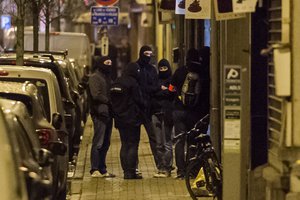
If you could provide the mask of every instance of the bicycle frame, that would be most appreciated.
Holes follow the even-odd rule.
[[[197,167],[198,173],[194,182],[199,188],[206,184],[206,188],[213,196],[218,198],[218,200],[222,198],[222,172],[221,165],[218,160],[211,141],[210,136],[204,133],[201,133],[199,126],[206,125],[203,119],[209,116],[205,116],[204,118],[200,120],[195,124],[194,128],[189,131],[185,136],[186,141],[188,146],[186,156],[186,164],[190,170],[192,166],[196,166],[195,163],[198,163],[199,169]],[[188,180],[190,175],[188,173],[186,176],[186,180]],[[201,180],[201,173],[205,175]],[[192,190],[188,188],[190,194]],[[195,196],[191,194],[194,200]],[[191,187],[188,184],[187,187]],[[201,172],[202,168],[204,170]]]

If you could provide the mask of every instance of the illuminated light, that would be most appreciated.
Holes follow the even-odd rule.
[[[58,32],[51,32],[50,35],[60,35],[60,33]]]
[[[48,145],[49,145],[49,143],[51,136],[52,130],[50,129],[39,129],[37,130],[36,131],[37,135],[38,133],[38,137],[40,141],[41,145],[45,146]]]
[[[9,72],[2,69],[0,69],[0,76],[8,76],[9,74]]]

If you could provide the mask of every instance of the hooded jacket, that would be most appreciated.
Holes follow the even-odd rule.
[[[152,57],[144,55],[145,50],[146,51],[152,51],[150,47],[148,46],[142,46],[139,53],[139,58],[137,62],[140,68],[139,80],[139,84],[141,89],[142,98],[145,106],[146,108],[146,115],[150,117],[150,114],[151,98],[154,94],[154,93],[158,91],[160,87],[158,83],[158,79],[157,72],[154,66],[149,63],[151,58]]]
[[[110,59],[107,57],[96,58],[98,60],[95,62],[94,71],[89,78],[88,85],[88,92],[90,100],[90,111],[92,115],[94,114],[98,116],[107,117],[109,117],[110,114],[109,109],[110,101],[110,97],[109,92],[111,84],[111,80],[109,74],[109,67],[111,66],[105,66],[104,63],[105,60]]]
[[[181,94],[182,87],[184,83],[186,75],[190,72],[193,72],[198,73],[201,80],[201,92],[199,97],[199,101],[196,108],[191,108],[189,111],[194,112],[198,115],[202,115],[208,113],[209,111],[209,74],[205,72],[207,72],[209,68],[209,66],[205,65],[202,63],[203,59],[202,56],[207,56],[208,56],[208,58],[206,58],[205,57],[206,63],[209,59],[209,54],[207,55],[207,48],[203,51],[199,51],[193,48],[192,48],[188,50],[186,60],[186,66],[179,67],[175,72],[172,78],[171,83],[176,89],[176,96],[174,101],[174,105],[175,109],[184,110],[190,109],[185,107],[182,103],[180,99],[178,98]],[[204,55],[200,54],[205,51],[205,55],[203,54]]]
[[[173,107],[172,106],[172,102],[174,98],[174,94],[167,89],[165,90],[159,89],[154,95],[152,101],[152,106],[151,108],[152,114],[159,113],[163,112],[164,113],[170,114]],[[159,86],[164,86],[168,88],[171,81],[172,75],[172,70],[168,60],[165,59],[161,59],[158,64],[158,80]],[[161,71],[159,67],[166,66],[167,70],[165,71]]]
[[[129,126],[139,126],[141,123],[141,117],[140,115],[142,107],[142,102],[140,90],[138,82],[139,74],[139,70],[140,72],[139,66],[135,63],[129,63],[124,69],[121,77],[117,78],[112,85],[110,92],[114,118],[115,118],[115,128],[125,128]]]

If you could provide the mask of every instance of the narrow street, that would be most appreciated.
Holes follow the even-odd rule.
[[[107,164],[108,171],[115,174],[117,178],[92,178],[89,173],[90,167],[90,152],[92,136],[92,123],[90,118],[86,125],[78,157],[76,169],[73,177],[69,179],[70,184],[68,199],[71,200],[124,200],[186,200],[191,199],[186,188],[184,180],[179,180],[175,179],[175,169],[170,178],[152,178],[155,171],[154,162],[150,149],[150,147],[146,133],[144,129],[142,129],[141,139],[139,149],[139,165],[143,176],[143,180],[124,180],[119,158],[120,142],[118,131],[114,128],[113,130],[110,149],[108,153]],[[203,198],[203,200],[208,200],[213,198]]]

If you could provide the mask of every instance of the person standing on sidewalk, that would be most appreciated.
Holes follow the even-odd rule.
[[[154,174],[154,178],[165,178],[170,176],[172,168],[173,162],[172,139],[172,130],[173,126],[172,113],[173,108],[172,106],[172,102],[174,95],[168,89],[171,80],[172,72],[169,62],[165,59],[161,59],[158,64],[158,78],[161,89],[157,92],[155,94],[152,101],[152,120],[156,136],[157,144],[157,155],[159,158],[160,163],[158,163],[158,172]]]
[[[137,61],[137,65],[138,64],[140,68],[139,79],[139,86],[140,86],[143,103],[145,105],[145,109],[143,109],[142,115],[142,119],[143,119],[142,123],[144,126],[148,136],[150,144],[150,146],[154,159],[157,168],[159,162],[162,162],[158,160],[158,159],[156,147],[157,147],[157,143],[155,134],[151,118],[151,98],[154,94],[156,92],[161,89],[158,83],[158,79],[157,72],[154,66],[150,64],[151,57],[153,54],[152,50],[149,46],[145,45],[143,46],[142,46],[139,53],[139,57]]]
[[[116,79],[112,86],[110,91],[111,93],[112,108],[114,116],[115,123],[115,127],[119,130],[121,141],[121,146],[120,155],[121,165],[124,172],[124,179],[142,179],[142,175],[136,174],[136,164],[138,161],[138,149],[140,137],[141,115],[141,111],[143,106],[142,103],[141,95],[138,83],[139,71],[140,71],[139,66],[135,63],[129,63],[124,69],[121,77]]]
[[[88,85],[88,91],[90,98],[90,113],[92,118],[94,129],[94,134],[92,142],[91,155],[91,168],[90,172],[92,177],[115,177],[115,175],[107,172],[106,165],[106,157],[110,144],[112,128],[111,104],[110,99],[109,92],[111,84],[111,80],[110,75],[112,62],[110,58],[106,56],[102,57],[97,57],[95,61],[94,71],[89,78]]]
[[[175,132],[175,137],[180,134],[185,132],[191,129],[197,121],[209,113],[209,76],[208,72],[209,66],[209,49],[204,48],[199,51],[193,48],[188,50],[186,60],[186,66],[182,66],[178,68],[175,72],[172,77],[171,83],[168,90],[175,92],[176,96],[174,100],[174,105],[173,116]],[[199,93],[193,105],[188,105],[184,103],[183,98],[183,85],[193,85],[191,84],[185,84],[189,79],[190,81],[188,74],[193,73],[198,74],[199,80]],[[186,167],[185,160],[185,140],[181,140],[175,144],[175,157],[177,169],[177,174],[176,178],[183,179],[185,174]],[[208,130],[203,130],[204,133]]]

